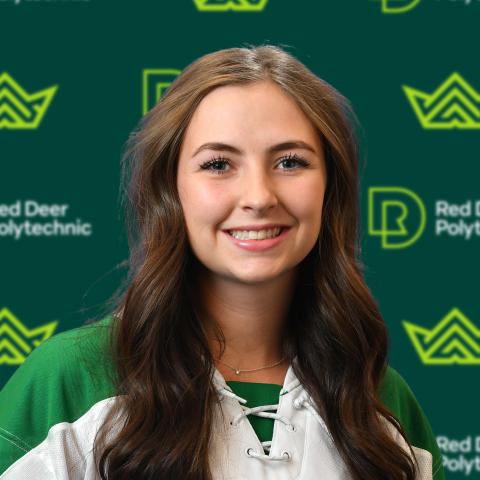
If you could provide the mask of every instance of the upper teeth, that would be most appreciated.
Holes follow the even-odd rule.
[[[231,230],[229,231],[230,235],[234,236],[235,238],[244,240],[247,239],[260,239],[271,238],[279,235],[280,231],[281,231],[281,227],[277,227],[272,229],[255,231],[247,231]]]

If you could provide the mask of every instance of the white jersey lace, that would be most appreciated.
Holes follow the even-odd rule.
[[[243,405],[248,401],[224,387],[218,386],[217,390],[221,398],[225,396],[235,399],[241,403],[243,411],[231,420],[231,424],[234,426],[240,421],[249,415],[253,415],[280,421],[285,424],[288,430],[295,431],[295,425],[287,418],[271,411],[277,411],[279,404],[269,405],[263,405],[250,408]],[[314,406],[311,398],[306,391],[302,391],[293,401],[293,406],[297,409],[306,408],[318,422],[326,432],[330,441],[333,443],[333,439],[323,419],[316,410]],[[262,441],[261,445],[267,453],[259,453],[250,447],[246,449],[246,454],[250,457],[271,461],[290,461],[291,457],[289,451],[284,451],[279,455],[270,455],[271,441]]]

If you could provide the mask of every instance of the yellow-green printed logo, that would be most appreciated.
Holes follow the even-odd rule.
[[[480,93],[475,90],[459,73],[454,72],[431,94],[403,85],[403,89],[420,123],[424,129],[480,129]]]
[[[378,236],[381,240],[381,246],[385,249],[402,249],[410,246],[418,240],[424,231],[426,223],[426,211],[424,203],[416,193],[406,188],[391,186],[376,186],[368,188],[368,233],[373,236]]]
[[[432,329],[428,329],[406,321],[402,322],[411,341],[422,362],[427,365],[480,365],[480,330],[458,308],[454,308]]]
[[[380,1],[381,5],[381,10],[383,14],[401,14],[409,12],[420,4],[421,0],[372,0],[377,2]]]
[[[21,87],[9,73],[5,72],[0,74],[0,129],[13,129],[17,130],[24,129],[37,129],[41,122],[58,88],[57,85],[49,87],[43,90],[30,94]]]
[[[22,364],[33,349],[52,336],[58,324],[58,321],[53,321],[36,328],[30,329],[23,324],[7,307],[0,310],[0,365],[9,365],[13,366]]]
[[[146,114],[158,101],[166,90],[180,73],[182,71],[175,69],[145,69],[143,72],[143,114]]]
[[[214,11],[218,12],[233,11],[237,11],[258,12],[263,10],[269,0],[193,0],[198,10],[203,11]]]

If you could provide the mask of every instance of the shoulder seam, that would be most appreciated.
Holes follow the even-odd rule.
[[[443,464],[441,457],[437,462],[437,464],[436,468],[433,472],[433,474],[439,473],[438,472],[441,468]],[[433,466],[435,467],[435,463]]]
[[[26,449],[22,446],[16,443],[10,438],[9,438],[0,432],[0,437],[26,453],[28,453],[29,450]],[[28,444],[10,432],[0,427],[0,431],[1,430],[9,435],[16,440],[24,444],[28,447],[31,448]]]

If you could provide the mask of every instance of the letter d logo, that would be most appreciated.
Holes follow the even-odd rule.
[[[417,241],[425,229],[426,221],[426,212],[424,204],[420,197],[411,190],[401,187],[370,187],[368,190],[368,234],[375,236],[380,236],[382,248],[389,249],[400,249],[408,247]]]
[[[419,4],[421,0],[381,0],[382,13],[389,14],[398,14],[405,13],[412,10],[414,8]]]

